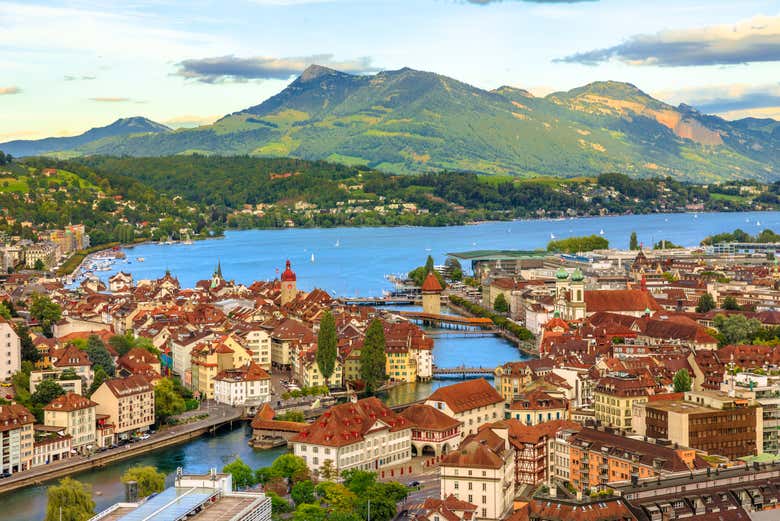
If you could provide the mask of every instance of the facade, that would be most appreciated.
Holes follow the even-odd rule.
[[[215,401],[229,405],[256,408],[270,400],[271,388],[271,377],[262,367],[252,361],[240,368],[223,370],[214,377],[214,397]]]
[[[262,328],[258,327],[246,331],[243,335],[246,343],[246,347],[252,352],[252,360],[261,367],[267,371],[271,369],[271,338],[269,332]]]
[[[9,380],[13,374],[19,371],[21,367],[21,347],[20,340],[15,330],[9,322],[0,316],[0,380]]]
[[[403,417],[395,413],[384,405],[379,399],[373,397],[331,407],[314,422],[292,438],[289,443],[294,454],[303,458],[310,470],[319,472],[323,478],[323,467],[332,471],[335,477],[345,470],[354,469],[375,471],[386,467],[398,465],[411,460],[411,424]]]
[[[555,420],[563,420],[568,419],[568,403],[564,398],[554,397],[541,390],[537,390],[525,394],[519,397],[510,404],[506,414],[507,418],[516,419],[528,425],[536,425],[540,423]]]
[[[439,468],[441,496],[442,500],[452,495],[463,501],[477,505],[477,519],[494,520],[500,519],[512,509],[515,489],[515,465],[514,450],[508,442],[508,428],[502,424],[484,425],[477,433],[466,437],[456,450],[443,457]]]
[[[57,381],[57,384],[61,386],[66,393],[71,392],[78,394],[81,394],[84,387],[83,383],[81,379],[65,380],[60,380],[59,378],[63,371],[55,368],[50,370],[33,370],[30,374],[30,392],[34,393],[40,383],[45,379],[52,379]]]
[[[13,473],[29,469],[32,465],[34,450],[34,434],[33,425],[36,419],[24,406],[16,404],[0,405],[0,447],[3,456],[0,460],[0,473]]]
[[[36,425],[34,428],[34,437],[32,467],[36,467],[64,460],[70,457],[72,448],[71,445],[71,437],[63,432],[65,431],[57,427],[51,428],[46,426]]]
[[[512,418],[501,422],[509,428],[509,441],[514,449],[515,459],[515,484],[517,488],[523,485],[537,486],[542,483],[551,481],[554,476],[553,466],[554,450],[554,441],[558,432],[564,431],[577,432],[582,426],[573,422],[562,420],[555,420],[530,426]]]
[[[705,451],[710,454],[724,456],[732,460],[742,457],[760,455],[763,451],[762,408],[746,398],[731,397],[725,393],[717,391],[696,391],[685,393],[683,400],[659,400],[636,404],[634,408],[634,422],[636,434],[658,439],[665,439],[677,444]]]
[[[441,311],[441,294],[443,289],[437,278],[433,272],[429,272],[424,280],[421,288],[422,296],[422,308],[424,313],[436,314],[437,316]]]
[[[96,414],[108,416],[107,422],[114,425],[116,435],[118,439],[127,439],[139,432],[147,431],[155,420],[154,390],[152,386],[144,376],[134,375],[122,379],[118,378],[107,380],[90,397],[97,403]]]
[[[297,278],[295,273],[291,269],[291,264],[288,259],[286,262],[286,270],[280,275],[281,283],[280,302],[283,307],[288,304],[293,300],[294,300],[297,294]]]
[[[465,436],[476,433],[482,424],[499,420],[504,418],[504,399],[485,379],[481,378],[438,388],[424,403],[463,423],[462,436]]]
[[[632,430],[633,408],[635,404],[647,402],[649,396],[656,394],[657,390],[653,383],[647,381],[646,379],[622,373],[614,373],[598,380],[593,392],[594,402],[595,418],[603,423],[604,425],[628,431]]]
[[[68,393],[55,399],[44,408],[44,425],[61,428],[66,436],[70,436],[72,448],[80,452],[86,452],[93,448],[96,442],[96,403],[85,397],[74,393]]]
[[[401,412],[401,416],[408,420],[412,428],[411,448],[413,457],[418,456],[439,456],[447,453],[456,448],[461,439],[461,422],[428,405],[422,404],[413,404]]]
[[[229,335],[217,340],[200,344],[193,348],[191,354],[192,389],[200,394],[202,398],[214,399],[215,389],[215,378],[221,371],[242,367],[251,361],[251,354]]]

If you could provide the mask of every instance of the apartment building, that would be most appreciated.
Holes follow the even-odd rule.
[[[9,380],[13,374],[19,371],[21,367],[21,345],[20,340],[16,332],[11,323],[0,316],[0,380]]]
[[[233,406],[240,406],[255,409],[270,400],[271,390],[271,377],[261,366],[252,361],[243,366],[233,369],[226,369],[217,374],[214,378],[214,397],[215,401]]]
[[[44,407],[44,425],[62,428],[65,434],[70,436],[72,448],[80,452],[87,452],[92,449],[96,442],[96,413],[97,403],[83,396],[71,392],[60,396]]]
[[[481,378],[438,388],[424,403],[442,412],[462,423],[462,437],[476,433],[482,424],[499,420],[504,418],[504,398],[485,379]]]
[[[595,418],[607,426],[628,431],[632,431],[633,406],[637,403],[647,402],[649,396],[662,392],[651,379],[620,372],[616,372],[599,379],[593,391]]]
[[[32,464],[34,449],[34,433],[33,426],[36,418],[23,405],[13,404],[0,405],[0,449],[2,456],[0,460],[0,473],[13,473],[29,469]]]
[[[116,435],[118,439],[127,439],[140,432],[147,431],[155,420],[154,388],[144,376],[134,375],[124,378],[116,378],[105,381],[90,397],[97,403],[96,414],[107,416],[107,422],[114,425]]]

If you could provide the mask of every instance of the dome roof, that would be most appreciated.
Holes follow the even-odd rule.
[[[576,268],[572,274],[571,277],[572,281],[580,281],[584,280],[584,276],[580,269]]]
[[[569,273],[562,267],[560,267],[556,273],[556,278],[560,280],[564,280],[568,278],[569,277]]]
[[[296,275],[291,269],[291,265],[290,260],[286,260],[286,267],[285,271],[281,275],[281,280],[285,282],[293,282],[297,280]]]

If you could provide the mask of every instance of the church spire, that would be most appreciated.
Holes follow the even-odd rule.
[[[220,259],[218,259],[218,263],[215,271],[215,275],[219,277],[220,279],[223,278],[221,267],[221,263]]]

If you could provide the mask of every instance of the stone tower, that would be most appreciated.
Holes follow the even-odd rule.
[[[429,272],[424,281],[422,287],[422,305],[424,313],[440,314],[441,310],[441,294],[443,289],[435,275],[431,272]]]
[[[297,293],[296,280],[297,280],[296,275],[291,269],[291,265],[290,260],[286,260],[286,269],[281,275],[281,305],[283,306],[294,300]]]

